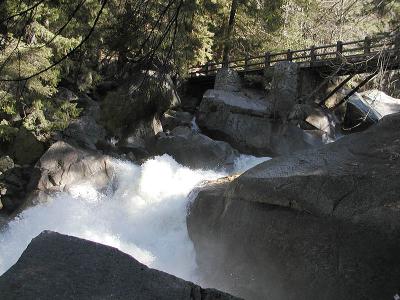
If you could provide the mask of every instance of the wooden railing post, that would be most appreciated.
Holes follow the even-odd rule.
[[[264,65],[265,63],[265,68],[268,68],[270,65],[271,61],[271,57],[270,52],[266,52],[265,55],[265,60]]]
[[[249,68],[248,64],[249,66],[249,56],[246,52],[245,59],[245,74],[248,70]]]
[[[337,41],[336,52],[336,56],[338,59],[342,56],[343,50],[343,42],[341,41]]]
[[[370,39],[367,35],[367,37],[365,37],[364,42],[364,54],[369,54],[371,51],[371,37]]]
[[[209,73],[209,61],[207,61],[205,65],[205,73],[207,77]]]
[[[397,32],[395,36],[395,46],[394,44],[397,53],[400,53],[400,32]]]
[[[292,61],[293,59],[293,54],[289,48],[287,51],[287,59],[288,61]]]
[[[310,65],[312,65],[316,60],[316,52],[315,45],[313,45],[312,47],[311,45],[310,54]]]

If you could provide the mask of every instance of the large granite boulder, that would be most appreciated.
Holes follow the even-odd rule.
[[[288,154],[300,150],[310,148],[321,143],[320,139],[310,139],[307,133],[292,124],[271,118],[273,111],[273,104],[262,96],[248,95],[244,93],[234,93],[218,90],[208,90],[205,94],[199,108],[197,119],[200,128],[213,138],[223,140],[229,143],[241,152],[261,156],[274,156]]]
[[[69,144],[63,141],[59,141],[52,145],[40,159],[35,166],[41,171],[40,179],[37,185],[37,189],[41,191],[63,190],[75,183],[80,183],[89,181],[100,189],[107,186],[112,176],[113,172],[112,162],[110,157],[102,155],[97,152],[76,147]]]
[[[188,217],[188,229],[196,250],[198,263],[206,282],[213,282],[215,286],[249,299],[391,299],[399,292],[400,264],[400,209],[400,180],[400,114],[394,114],[386,117],[366,131],[345,137],[334,143],[322,147],[272,159],[253,168],[233,180],[220,181],[201,189],[191,207]]]
[[[349,130],[363,130],[375,123],[385,116],[394,113],[400,112],[400,99],[393,98],[378,90],[371,90],[360,94],[357,93],[350,97],[349,101],[347,103],[346,111],[344,119],[344,127]]]
[[[18,299],[129,299],[151,300],[155,299],[172,300],[188,300],[239,299],[214,289],[204,289],[197,285],[160,271],[151,269],[137,261],[132,257],[114,248],[85,240],[48,231],[45,231],[33,239],[16,264],[0,277],[0,296],[1,300]]]
[[[177,162],[195,169],[201,169],[232,168],[236,157],[240,154],[226,142],[212,140],[212,139],[202,134],[194,132],[189,127],[176,127],[168,135],[164,134],[159,135],[155,143],[155,152],[159,155],[166,153],[172,156]]]
[[[102,104],[103,121],[107,129],[113,133],[118,133],[123,132],[123,134],[130,135],[133,131],[134,135],[138,124],[142,120],[150,120],[153,118],[157,118],[164,112],[170,108],[177,107],[180,103],[180,99],[178,95],[174,84],[170,76],[153,70],[134,73],[116,89],[108,93]],[[151,136],[155,135],[150,132],[145,132]]]

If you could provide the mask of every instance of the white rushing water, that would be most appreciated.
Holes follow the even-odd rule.
[[[188,280],[196,281],[196,268],[194,248],[188,236],[186,221],[187,204],[190,191],[202,181],[214,179],[227,175],[225,171],[192,170],[182,166],[166,155],[149,160],[140,166],[127,162],[114,160],[115,176],[108,192],[99,193],[93,186],[86,184],[75,185],[69,191],[56,194],[50,202],[32,207],[24,211],[14,220],[10,222],[5,230],[0,233],[0,276],[16,262],[31,240],[45,229],[94,241],[115,247],[128,254],[150,267],[162,270]],[[235,163],[235,172],[241,172],[267,159],[241,155]]]

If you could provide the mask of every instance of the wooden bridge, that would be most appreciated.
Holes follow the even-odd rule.
[[[229,61],[229,68],[237,70],[240,73],[259,73],[279,62],[288,61],[299,63],[300,68],[309,68],[318,69],[323,72],[340,69],[336,75],[344,75],[352,73],[365,73],[373,71],[381,64],[385,64],[386,69],[396,69],[400,68],[399,52],[400,52],[400,34],[388,33],[383,33],[372,38],[368,37],[362,40],[347,42],[339,41],[335,44],[319,46],[314,46],[306,49],[296,50],[290,50],[279,52],[267,52],[262,55],[246,57]],[[209,62],[203,65],[191,68],[190,73],[190,78],[209,76],[215,75],[218,69],[222,68],[222,62]]]
[[[319,77],[311,88],[299,91],[300,102],[307,102],[307,98],[318,98],[321,105],[357,74],[370,73],[362,82],[346,95],[338,105],[345,101],[382,70],[389,70],[400,69],[400,33],[383,33],[372,37],[367,37],[361,40],[346,42],[339,41],[334,44],[319,46],[314,46],[306,49],[277,52],[267,52],[262,55],[246,57],[229,61],[229,68],[237,70],[240,75],[264,75],[267,70],[277,63],[287,61],[299,63],[300,73],[306,74],[300,81],[308,82],[312,78]],[[193,91],[194,96],[201,97],[205,90],[213,86],[216,73],[222,66],[222,62],[209,62],[203,65],[191,68],[188,80],[188,84]],[[331,92],[326,92],[327,83],[335,77],[347,75]]]

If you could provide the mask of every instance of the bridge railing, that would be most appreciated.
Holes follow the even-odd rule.
[[[287,61],[292,61],[300,63],[306,63],[311,66],[315,63],[327,61],[342,61],[343,59],[355,57],[364,57],[367,59],[372,56],[382,53],[382,51],[389,52],[399,51],[400,47],[399,35],[383,33],[374,37],[366,37],[365,39],[347,42],[338,41],[338,43],[320,46],[313,46],[309,48],[298,50],[293,50],[289,49],[285,51],[277,52],[266,52],[265,54],[256,56],[249,56],[242,58],[229,61],[228,65],[231,69],[235,69],[239,71],[249,71],[267,68],[278,62]],[[199,76],[207,76],[215,74],[218,69],[222,68],[222,62],[210,62],[190,69],[190,76],[194,77]]]

